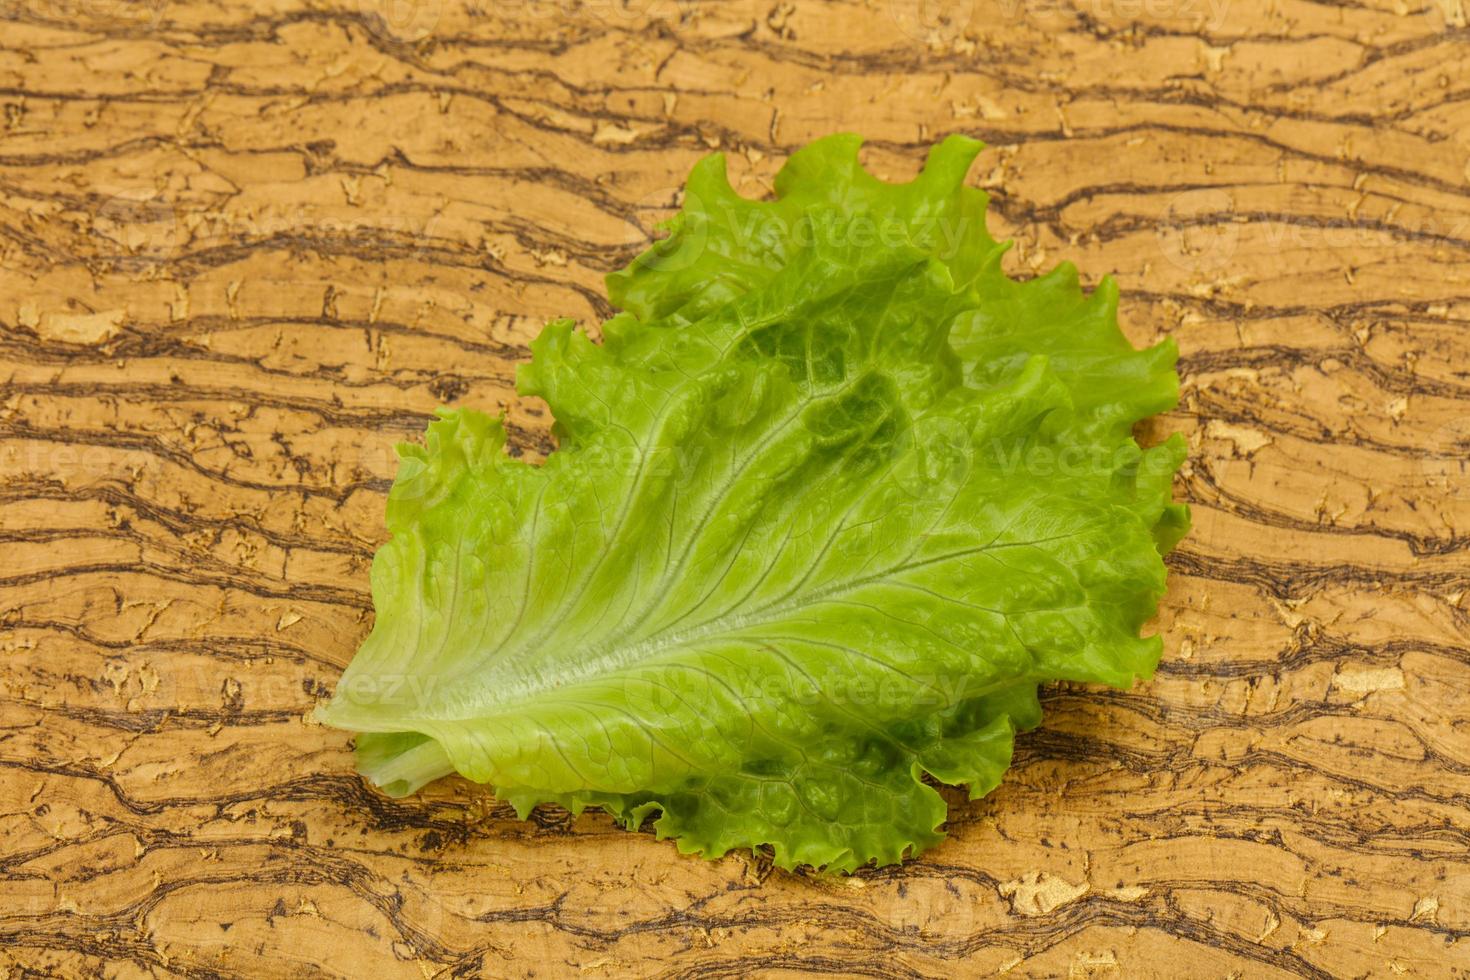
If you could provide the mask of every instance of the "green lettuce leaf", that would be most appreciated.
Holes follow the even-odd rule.
[[[604,325],[600,346],[563,320],[547,326],[518,375],[519,391],[548,401],[560,447],[537,467],[507,456],[502,423],[476,411],[441,411],[423,446],[405,445],[386,513],[392,537],[373,560],[375,625],[319,717],[358,733],[358,768],[390,793],[403,794],[452,771],[486,784],[524,813],[538,802],[603,807],[632,827],[655,815],[656,833],[705,856],[769,844],[777,863],[842,869],[893,862],[936,843],[947,808],[930,781],[968,785],[972,798],[994,789],[1009,764],[1014,733],[1038,724],[1037,684],[1059,679],[1126,685],[1154,670],[1161,643],[1139,637],[1165,586],[1162,557],[1188,525],[1168,491],[1184,449],[1178,439],[1144,451],[1131,436],[1132,425],[1178,398],[1172,344],[1136,352],[1116,328],[1116,290],[1109,281],[1084,297],[1069,266],[1033,282],[1013,283],[999,269],[1003,248],[984,231],[985,196],[962,185],[979,143],[954,137],[937,147],[915,182],[887,185],[862,170],[855,136],[818,141],[790,159],[771,202],[748,202],[730,190],[719,156],[698,165],[669,236],[608,281],[611,298],[626,311]]]

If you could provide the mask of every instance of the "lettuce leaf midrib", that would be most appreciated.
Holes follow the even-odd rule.
[[[834,601],[832,597],[881,582],[899,587],[923,588],[917,584],[891,578],[903,572],[989,552],[994,548],[1031,546],[1032,542],[1012,542],[999,545],[989,545],[887,568],[859,579],[828,586],[819,593],[801,596],[801,601],[763,606],[752,614],[737,616],[734,624],[710,625],[726,618],[725,613],[687,630],[667,632],[655,644],[650,636],[624,647],[629,653],[620,660],[610,656],[611,650],[600,650],[584,658],[581,673],[563,670],[557,685],[542,690],[553,691],[574,686],[579,681],[625,669],[631,665],[657,661],[662,654],[717,636],[752,642],[786,639],[807,643],[816,643],[809,638],[762,634],[740,635],[752,626],[770,623],[783,614]],[[1001,616],[1010,625],[1012,613],[951,598],[943,600]],[[416,717],[440,722],[465,720],[473,715],[425,715]],[[516,691],[514,701],[523,701],[537,693],[535,688]],[[858,604],[887,616],[889,611],[872,604]],[[861,651],[845,647],[848,652],[867,658]],[[1018,636],[1018,642],[1025,646],[1025,642]],[[885,667],[897,670],[884,662]]]

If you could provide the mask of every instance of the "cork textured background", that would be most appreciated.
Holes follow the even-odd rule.
[[[83,977],[980,977],[1470,977],[1470,553],[1470,37],[1460,0],[958,0],[783,3],[772,0],[273,0],[186,4],[159,0],[0,0],[0,975]],[[1172,334],[1182,350],[1183,403],[1145,434],[1185,433],[1193,451],[1177,485],[1197,524],[1178,552],[1157,626],[1167,650],[1156,678],[1129,691],[1056,687],[1000,790],[975,804],[952,792],[949,840],[916,862],[843,878],[781,873],[749,853],[706,863],[601,817],[542,808],[525,823],[475,785],[449,779],[399,802],[379,796],[353,773],[348,736],[308,720],[371,625],[367,567],[378,544],[395,440],[417,438],[437,404],[508,407],[514,450],[535,458],[551,449],[545,412],[512,393],[513,368],[548,317],[607,318],[601,277],[641,250],[698,157],[722,149],[738,190],[759,197],[790,150],[839,129],[865,133],[869,169],[895,180],[915,173],[930,142],[956,131],[987,140],[972,180],[992,192],[992,231],[1016,239],[1008,269],[1023,277],[1074,260],[1087,282],[1118,276],[1125,329],[1139,345]]]

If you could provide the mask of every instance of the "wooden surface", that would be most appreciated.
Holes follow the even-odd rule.
[[[684,0],[343,3],[9,2],[0,8],[0,968],[49,976],[629,976],[1470,977],[1470,655],[1466,645],[1470,512],[1470,37],[1459,0],[984,0],[923,4]],[[379,541],[393,441],[418,435],[436,404],[509,405],[516,448],[544,453],[548,419],[511,394],[512,367],[547,317],[605,318],[601,276],[636,254],[694,160],[720,147],[742,192],[762,195],[786,152],[834,129],[865,132],[869,167],[896,180],[914,172],[929,141],[959,130],[988,140],[974,179],[995,194],[993,230],[1017,238],[1010,269],[1025,275],[1064,259],[1121,281],[1125,327],[1140,344],[1171,333],[1183,350],[1184,404],[1152,430],[1186,432],[1194,451],[1177,487],[1196,512],[1158,622],[1167,650],[1156,679],[1129,692],[1056,689],[1000,791],[972,805],[953,793],[949,840],[919,861],[842,880],[775,873],[746,854],[707,864],[604,819],[544,809],[524,824],[473,786],[449,781],[406,801],[383,799],[353,775],[348,736],[306,720],[371,625],[367,564]]]

